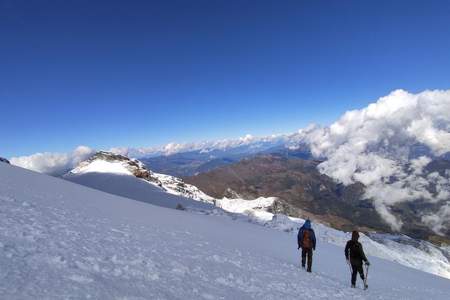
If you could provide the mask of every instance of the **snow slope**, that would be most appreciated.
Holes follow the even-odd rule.
[[[348,268],[343,259],[343,248],[319,242],[311,275],[299,269],[299,257],[294,236],[254,224],[235,221],[225,216],[204,215],[160,207],[112,195],[48,176],[0,163],[0,298],[5,299],[279,299],[350,299],[449,299],[450,285],[448,280],[372,257],[368,292],[349,288]]]
[[[416,240],[404,235],[395,235],[389,234],[371,233],[369,236],[362,234],[360,239],[364,244],[365,251],[367,254],[402,264],[403,265],[434,274],[450,279],[450,265],[449,258],[444,254],[450,253],[449,249],[440,248],[426,241]],[[267,211],[277,198],[266,198],[262,197],[254,200],[232,199],[224,198],[216,201],[217,206],[229,212],[243,214],[248,217],[251,222],[290,233],[296,234],[299,229],[305,220],[298,218],[294,218],[279,214],[275,215]],[[320,241],[344,247],[349,237],[347,233],[334,229],[322,224],[314,223],[315,231]],[[243,216],[239,218],[247,219]]]

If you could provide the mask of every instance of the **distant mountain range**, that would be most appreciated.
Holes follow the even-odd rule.
[[[263,144],[259,143],[244,146],[234,147],[226,149],[215,149],[208,151],[200,150],[178,153],[170,155],[165,155],[153,157],[144,157],[139,159],[154,171],[179,177],[190,176],[210,171],[216,168],[239,162],[241,159],[252,157],[263,154],[275,154],[289,158],[297,158],[310,159],[312,156],[310,149],[305,145],[288,148],[286,144],[281,144],[277,141],[272,143],[267,142]]]

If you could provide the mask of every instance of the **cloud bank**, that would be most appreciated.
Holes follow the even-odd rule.
[[[315,127],[299,133],[302,139],[310,145],[312,153],[317,157],[326,158],[319,166],[319,171],[346,185],[357,182],[363,183],[366,187],[366,197],[373,199],[376,210],[391,226],[394,230],[400,230],[402,221],[392,213],[391,208],[394,204],[421,199],[435,203],[443,203],[437,215],[423,215],[422,220],[439,233],[444,229],[444,222],[448,222],[450,211],[448,203],[450,198],[449,173],[441,174],[437,173],[425,174],[424,169],[432,159],[450,151],[450,91],[425,91],[415,95],[402,90],[397,90],[362,109],[346,112],[340,119],[328,127],[322,128]]]
[[[78,146],[76,149],[69,153],[51,153],[47,152],[43,153],[37,153],[30,156],[14,157],[10,159],[11,164],[35,171],[56,176],[61,175],[73,168],[81,162],[87,159],[95,153],[95,150],[85,146]]]
[[[134,158],[139,158],[147,156],[151,156],[170,155],[178,153],[193,151],[199,151],[206,153],[216,150],[226,150],[244,146],[248,146],[254,148],[256,152],[263,144],[280,144],[288,140],[288,135],[273,135],[265,137],[256,137],[249,135],[235,139],[228,139],[187,143],[170,143],[162,146],[134,148],[135,147],[116,147],[105,150],[118,154]],[[79,163],[93,155],[96,151],[89,147],[85,146],[79,146],[70,153],[53,153],[49,152],[41,153],[37,153],[29,156],[13,157],[10,160],[12,164],[17,166],[43,173],[53,175],[60,175],[77,166]]]

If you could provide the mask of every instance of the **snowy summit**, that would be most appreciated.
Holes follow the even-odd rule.
[[[110,193],[145,202],[167,207],[174,208],[179,204],[186,208],[201,209],[210,209],[213,199],[194,186],[184,183],[181,179],[171,176],[153,172],[145,167],[143,163],[138,160],[129,158],[122,155],[114,154],[110,152],[100,151],[85,161],[81,162],[78,166],[63,176],[64,179],[94,188]],[[152,197],[155,193],[161,195],[158,197]],[[167,201],[160,201],[161,197]],[[184,196],[182,197],[173,197],[175,196]]]

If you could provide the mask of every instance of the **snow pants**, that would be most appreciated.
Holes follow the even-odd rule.
[[[310,272],[311,272],[312,262],[313,250],[310,248],[302,248],[302,267],[305,268],[306,260],[307,262],[307,271]]]
[[[362,262],[352,262],[351,265],[352,269],[351,282],[353,286],[354,284],[355,286],[356,282],[357,273],[359,273],[362,280],[364,281],[365,277],[364,275],[363,266]]]

